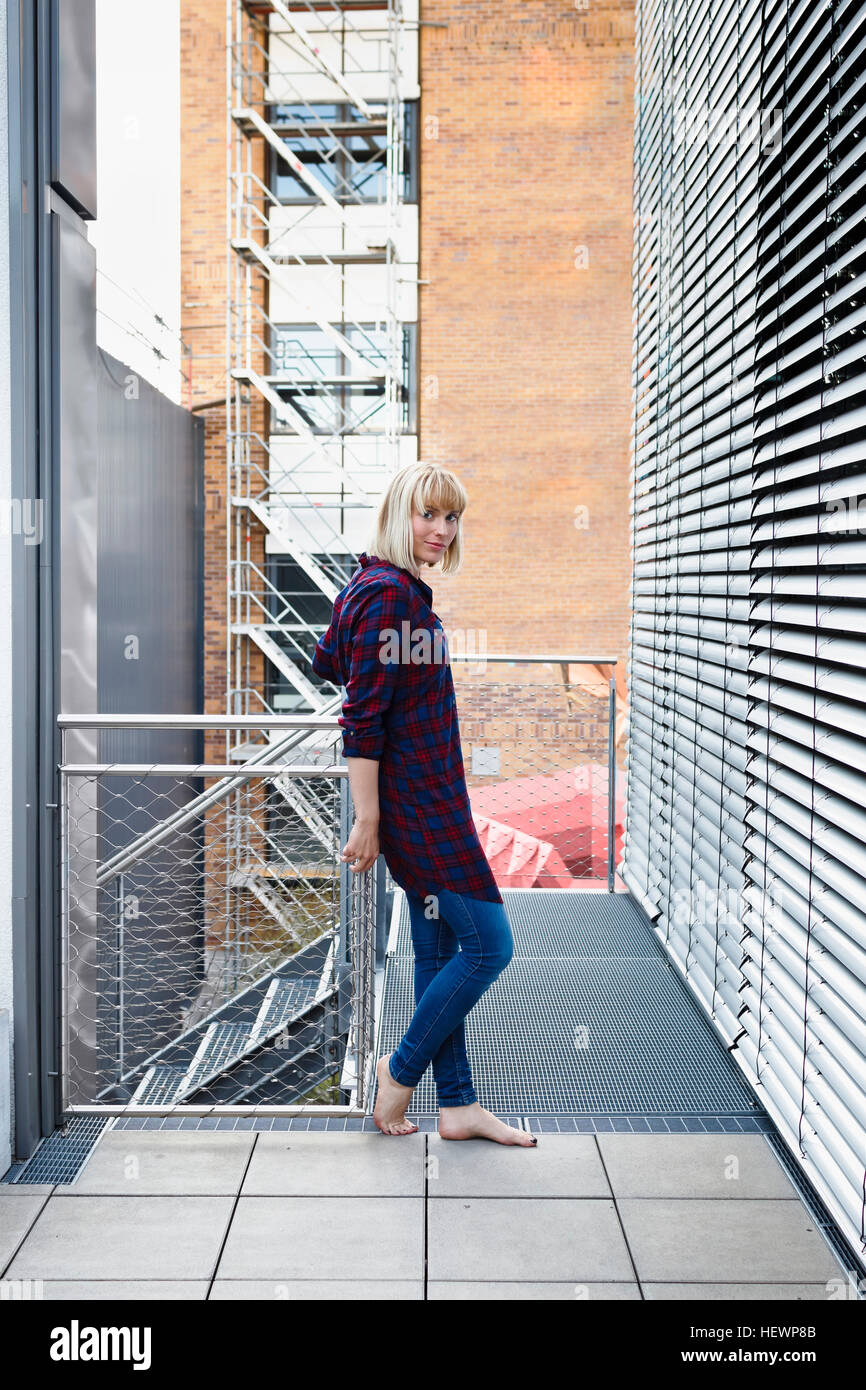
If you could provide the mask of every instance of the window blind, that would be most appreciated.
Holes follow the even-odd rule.
[[[866,234],[866,124],[859,115],[866,88],[866,4],[734,0],[726,5],[639,0],[636,21],[634,173],[632,528],[633,564],[629,667],[628,804],[622,877],[653,920],[653,927],[855,1251],[866,1243],[866,418]]]

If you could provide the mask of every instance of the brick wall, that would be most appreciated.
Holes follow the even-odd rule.
[[[205,712],[226,713],[226,652],[227,630],[226,579],[226,341],[227,153],[226,149],[225,8],[211,0],[181,0],[181,335],[187,347],[188,403],[205,417],[205,672]],[[265,658],[249,643],[252,684],[261,688]],[[255,522],[250,529],[251,555],[262,566],[264,547],[263,531]],[[223,762],[222,735],[206,737],[206,755]],[[251,424],[261,433],[265,418],[263,407],[255,404]],[[255,172],[264,177],[264,152],[261,140],[256,146]],[[258,303],[266,303],[263,277],[254,282]],[[263,371],[263,360],[252,364]]]
[[[545,0],[423,0],[421,18],[449,26],[421,28],[420,280],[419,377],[420,457],[452,466],[469,489],[464,570],[455,579],[432,577],[435,607],[449,630],[486,630],[487,649],[612,654],[620,658],[618,685],[624,690],[630,568],[628,499],[631,404],[631,240],[633,5],[599,4],[585,10]],[[225,43],[223,7],[208,0],[182,0],[182,337],[191,346],[189,404],[199,406],[225,396]],[[216,403],[206,410],[205,708],[224,712],[226,655],[225,406]],[[253,648],[251,674],[261,682],[263,660]],[[263,537],[252,527],[253,554],[261,561]]]
[[[421,28],[420,280],[419,338],[420,458],[452,467],[469,490],[464,568],[457,577],[430,578],[436,610],[448,629],[486,629],[488,651],[607,653],[620,658],[619,686],[624,691],[629,595],[629,435],[631,419],[631,316],[633,5],[594,4],[587,10],[545,0],[422,0],[421,18],[449,26]]]

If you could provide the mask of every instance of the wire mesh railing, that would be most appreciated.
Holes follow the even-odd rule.
[[[384,916],[379,873],[354,874],[338,859],[351,809],[346,767],[338,762],[334,717],[61,716],[62,1018],[62,1089],[64,1113],[248,1113],[366,1113],[372,1071],[376,951]],[[211,760],[69,761],[65,740],[82,729],[95,730],[104,750],[120,728],[134,730],[138,749],[170,731],[216,729],[264,734],[266,740],[289,729],[303,730],[306,743],[290,748],[282,737],[274,761],[218,764]],[[322,734],[318,748],[308,744],[316,730]]]
[[[64,1114],[366,1113],[375,1078],[376,972],[383,965],[390,882],[382,857],[368,873],[357,875],[339,857],[351,829],[351,795],[334,698],[323,714],[280,716],[61,715],[62,756],[60,765],[62,1096]],[[602,663],[577,668],[567,659],[455,656],[451,659],[472,813],[487,857],[501,887],[613,888],[621,825],[616,795],[615,688]],[[205,731],[225,737],[225,762],[190,751],[190,735],[203,740]],[[172,757],[158,751],[167,736],[175,736]]]
[[[528,657],[454,651],[450,653],[470,801],[478,833],[500,887],[583,888],[592,882],[613,891],[623,832],[624,796],[616,760],[616,691],[613,658]]]

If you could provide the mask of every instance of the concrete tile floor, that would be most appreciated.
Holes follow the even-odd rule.
[[[763,1136],[755,1134],[541,1134],[537,1148],[504,1147],[480,1140],[448,1143],[433,1132],[391,1137],[363,1132],[231,1132],[114,1129],[104,1133],[76,1182],[62,1185],[0,1185],[0,1279],[41,1281],[37,1295],[49,1299],[383,1299],[826,1300],[846,1275]]]

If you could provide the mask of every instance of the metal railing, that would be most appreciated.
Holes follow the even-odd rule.
[[[616,686],[614,677],[602,674],[603,668],[615,669],[616,658],[450,651],[473,817],[499,883],[512,886],[566,888],[606,879],[608,892],[615,889],[617,846]],[[582,680],[570,680],[572,667],[579,667]],[[519,675],[507,668],[524,668]]]
[[[366,1113],[373,1073],[376,944],[384,928],[383,874],[375,868],[360,876],[339,863],[339,847],[348,834],[351,801],[345,765],[336,763],[337,717],[94,715],[59,717],[62,745],[60,772],[62,954],[62,1096],[64,1113],[135,1114]],[[143,736],[209,729],[284,734],[246,763],[162,760],[68,759],[69,739],[93,729],[104,746],[125,729],[127,746]],[[318,749],[307,746],[316,731],[324,736]]]
[[[347,768],[340,755],[336,695],[324,714],[281,716],[61,715],[60,799],[62,971],[62,1097],[64,1114],[367,1114],[374,1084],[376,969],[383,963],[389,878],[383,860],[360,876],[339,860],[353,817]],[[472,815],[501,886],[568,888],[604,881],[614,890],[616,817],[615,686],[612,678],[569,683],[571,665],[615,666],[612,659],[451,654]],[[207,730],[225,732],[227,761],[190,759],[188,739]],[[247,761],[230,761],[239,732],[264,737],[260,746],[246,742]],[[174,736],[174,759],[150,759],[157,736]],[[508,666],[525,666],[531,675],[516,681]],[[69,744],[86,756],[73,762]]]

